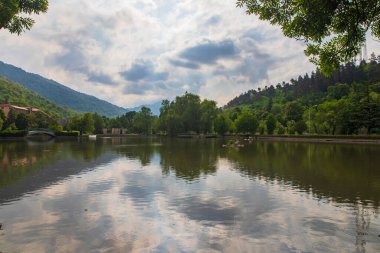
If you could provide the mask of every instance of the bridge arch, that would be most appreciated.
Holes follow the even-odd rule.
[[[39,135],[45,135],[49,136],[53,138],[57,137],[56,136],[54,132],[47,129],[32,129],[30,130],[29,130],[26,136],[27,137],[29,137]]]

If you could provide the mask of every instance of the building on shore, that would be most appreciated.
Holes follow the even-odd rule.
[[[3,112],[6,118],[8,117],[10,111],[13,110],[17,113],[20,113],[29,114],[41,112],[39,109],[31,107],[22,107],[14,105],[8,104],[0,104],[0,108]]]
[[[104,128],[103,127],[102,132],[105,135],[124,135],[128,134],[128,129],[124,128],[113,128],[109,130],[110,129]]]

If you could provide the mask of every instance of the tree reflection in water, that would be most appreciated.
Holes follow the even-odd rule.
[[[23,142],[0,143],[0,203],[9,196],[16,197],[28,192],[37,190],[84,171],[99,167],[103,164],[109,164],[118,159],[140,161],[142,170],[151,164],[159,165],[164,176],[172,175],[189,185],[202,179],[218,173],[220,161],[225,160],[232,165],[228,168],[253,181],[261,180],[300,192],[304,192],[318,200],[335,204],[340,203],[351,208],[355,218],[352,224],[358,252],[365,252],[366,244],[373,214],[378,215],[380,199],[380,172],[377,167],[380,163],[379,146],[369,145],[288,143],[284,142],[254,142],[238,149],[222,147],[223,140],[209,140],[154,138],[111,138],[94,141],[56,142],[44,145],[27,145]],[[197,196],[181,199],[183,211],[190,219],[201,220],[206,217],[211,220],[221,217],[227,225],[234,222],[222,217],[235,217],[236,209],[222,209],[219,202],[206,202]],[[304,221],[310,226],[321,225],[334,230],[330,223],[315,219]],[[125,187],[126,195],[133,191],[140,197],[140,188]],[[33,187],[20,187],[29,182]],[[212,213],[219,215],[213,218]]]

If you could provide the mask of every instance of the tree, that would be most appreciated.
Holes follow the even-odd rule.
[[[287,120],[292,120],[297,121],[302,119],[303,111],[304,109],[300,103],[296,101],[291,101],[293,102],[288,102],[285,106],[285,115]]]
[[[331,86],[328,87],[328,96],[333,99],[340,99],[345,96],[349,94],[350,90],[350,87],[346,84],[339,84],[338,82],[338,84]]]
[[[258,128],[259,124],[258,120],[257,120],[256,116],[251,113],[247,112],[244,112],[238,117],[235,123],[236,125],[236,129],[238,133],[246,133],[255,134]]]
[[[80,122],[80,128],[81,134],[86,133],[84,134],[89,134],[93,133],[95,129],[94,125],[94,121],[93,116],[91,113],[85,113],[83,116],[83,117]]]
[[[177,115],[181,115],[180,116],[184,132],[199,132],[200,124],[200,115],[201,111],[200,106],[201,101],[199,96],[189,93],[185,93],[185,95],[176,98],[174,105],[174,110]]]
[[[17,114],[15,121],[15,124],[17,128],[17,129],[22,130],[24,130],[28,128],[28,121],[27,117],[24,113],[21,113]]]
[[[216,102],[214,101],[209,100],[205,100],[201,102],[200,107],[201,112],[200,123],[200,130],[205,133],[211,132],[213,131],[213,127],[214,121],[217,115],[217,111]]]
[[[76,115],[74,116],[69,119],[68,130],[72,131],[74,130],[81,131],[81,117],[78,115]]]
[[[231,121],[228,117],[225,116],[220,114],[216,117],[214,125],[215,129],[215,131],[219,134],[223,136],[229,131],[230,131],[232,122]]]
[[[14,124],[17,116],[15,110],[12,108],[11,108],[7,116],[6,122],[5,123],[5,127],[3,128],[7,128],[13,124]]]
[[[151,109],[144,106],[143,106],[140,111],[141,112],[136,113],[133,119],[133,123],[134,127],[138,132],[146,134],[146,135],[151,134],[152,129],[153,117],[151,110]]]
[[[299,40],[303,40],[307,46],[305,54],[310,57],[311,61],[319,66],[322,72],[327,75],[331,75],[339,66],[341,62],[348,62],[359,53],[361,47],[365,40],[366,31],[371,30],[373,36],[380,39],[380,2],[377,0],[354,0],[350,1],[344,0],[312,0],[285,1],[279,0],[237,0],[237,7],[246,7],[247,14],[253,14],[258,15],[261,20],[267,20],[273,25],[280,25],[285,36]]]
[[[287,133],[290,134],[295,134],[295,124],[296,124],[294,120],[291,120],[287,122]]]
[[[103,117],[96,113],[94,115],[93,113],[94,127],[94,133],[97,134],[101,134],[103,133],[103,129],[105,126],[104,120]]]
[[[3,127],[5,122],[6,122],[6,119],[4,113],[2,109],[0,109],[0,131],[1,131]]]
[[[48,6],[48,0],[2,0],[0,3],[0,29],[5,29],[9,30],[9,32],[18,34],[19,35],[23,32],[30,29],[34,25],[34,20],[29,17],[25,17],[25,15],[38,14],[47,12]]]
[[[299,121],[295,123],[295,128],[294,128],[297,133],[301,135],[307,130],[307,127],[306,123],[302,120]]]
[[[277,134],[281,135],[285,134],[285,130],[284,126],[280,123],[278,123],[277,130]]]
[[[276,127],[277,121],[275,117],[271,114],[269,114],[267,119],[266,121],[266,125],[268,134],[272,135]]]

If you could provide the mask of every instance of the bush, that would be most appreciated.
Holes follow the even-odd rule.
[[[287,122],[287,133],[291,135],[295,134],[296,131],[295,126],[296,128],[295,124],[296,124],[294,120],[291,120]]]
[[[278,123],[277,129],[277,133],[278,135],[282,135],[285,134],[286,131],[284,126],[280,123]]]
[[[307,126],[305,122],[301,120],[295,123],[295,131],[299,134],[301,135],[307,130]]]
[[[24,137],[27,133],[27,131],[13,130],[5,130],[0,132],[0,137]]]
[[[276,127],[277,121],[275,117],[271,114],[269,114],[268,118],[267,116],[266,125],[268,134],[272,135],[273,134]]]
[[[63,137],[77,137],[81,134],[80,133],[79,131],[69,131],[71,132],[65,131],[56,131],[55,134],[56,136]]]
[[[253,135],[255,134],[259,126],[259,123],[255,115],[251,114],[251,113],[246,112],[238,116],[237,120],[235,121],[236,131],[239,133],[249,133]]]

